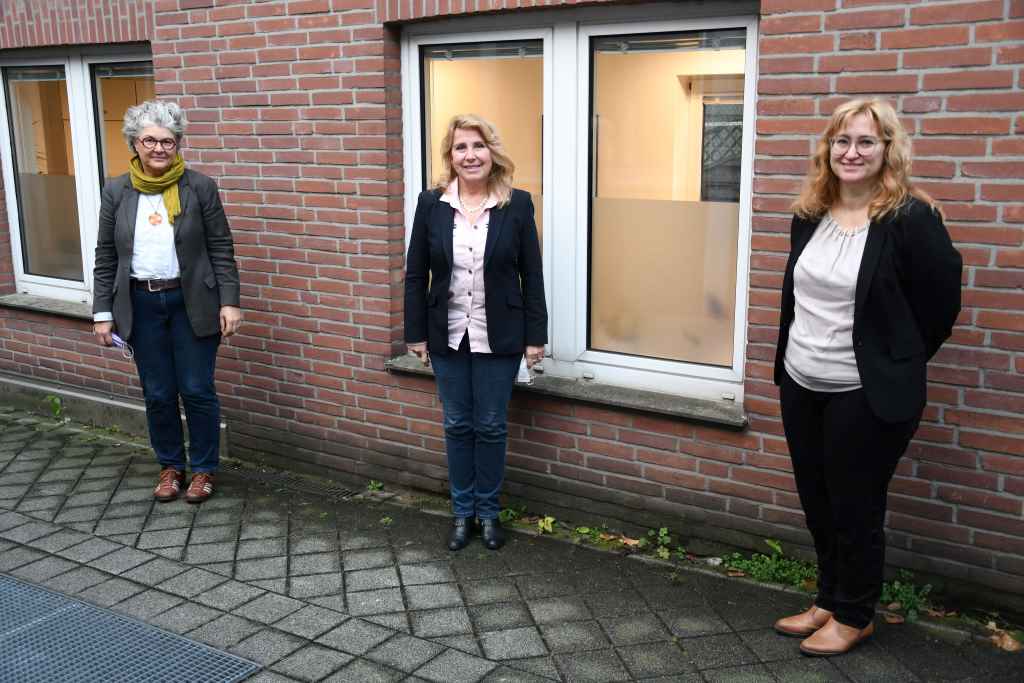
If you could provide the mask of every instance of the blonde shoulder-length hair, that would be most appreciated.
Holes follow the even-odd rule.
[[[452,164],[452,150],[454,142],[455,130],[474,130],[482,137],[490,152],[492,163],[492,167],[487,184],[488,193],[498,198],[498,206],[505,206],[510,202],[512,191],[512,182],[515,166],[511,159],[506,153],[499,135],[493,124],[478,115],[468,113],[453,116],[448,124],[447,131],[442,140],[440,149],[442,172],[435,187],[444,190],[457,176]]]
[[[913,196],[934,207],[934,200],[924,192],[914,187],[909,178],[912,160],[910,140],[893,107],[885,101],[875,98],[850,100],[836,108],[825,131],[819,139],[801,195],[792,205],[792,210],[801,217],[813,219],[822,217],[839,199],[839,181],[831,167],[831,141],[853,116],[865,114],[871,117],[875,123],[880,139],[885,145],[883,163],[878,175],[874,196],[868,207],[870,219],[875,220],[898,210]]]

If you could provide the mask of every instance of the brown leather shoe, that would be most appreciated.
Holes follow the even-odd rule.
[[[780,634],[793,637],[807,637],[825,625],[831,617],[832,613],[813,604],[809,609],[802,613],[777,620],[774,625],[774,629]]]
[[[184,473],[177,470],[171,467],[166,467],[161,470],[156,488],[154,490],[154,495],[155,499],[161,502],[169,502],[177,499],[184,484]]]
[[[208,473],[198,473],[193,476],[190,484],[186,493],[186,502],[196,504],[201,503],[208,499],[213,493],[213,475]]]
[[[800,650],[804,655],[825,657],[845,654],[854,648],[858,644],[872,635],[874,631],[874,623],[869,623],[864,629],[860,629],[840,623],[831,617],[825,625],[801,643]]]

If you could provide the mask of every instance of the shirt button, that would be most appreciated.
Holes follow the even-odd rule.
[[[473,271],[472,270],[468,270],[468,273],[471,274],[472,274]]]

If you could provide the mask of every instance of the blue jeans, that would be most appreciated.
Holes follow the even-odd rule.
[[[464,337],[459,351],[449,349],[446,355],[430,355],[443,408],[450,488],[454,516],[459,517],[477,517],[481,519],[496,519],[500,510],[499,495],[504,475],[507,435],[507,408],[522,355],[471,353],[468,348],[468,337]]]
[[[162,467],[172,467],[183,472],[186,466],[183,432],[180,419],[179,395],[183,403],[190,436],[189,453],[192,473],[211,473],[216,471],[219,461],[220,407],[214,383],[214,372],[220,334],[200,338],[194,334],[184,306],[183,292],[180,288],[151,293],[133,285],[131,292],[134,320],[130,339],[143,390],[151,444]]]

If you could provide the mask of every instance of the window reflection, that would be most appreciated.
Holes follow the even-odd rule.
[[[129,171],[128,164],[133,154],[125,142],[121,132],[124,114],[128,108],[154,98],[155,92],[152,64],[146,62],[115,64],[99,64],[92,67],[98,130],[100,142],[100,160],[101,179],[109,180]]]

